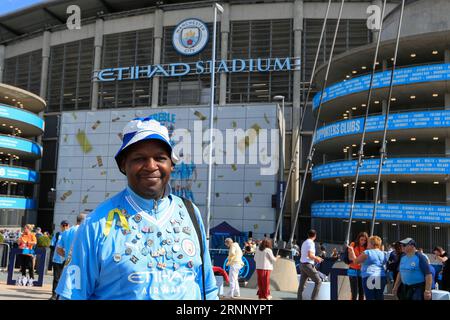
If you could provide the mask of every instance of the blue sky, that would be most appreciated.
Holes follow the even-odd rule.
[[[0,16],[4,15],[17,10],[23,8],[30,6],[37,3],[45,2],[45,0],[0,0]]]

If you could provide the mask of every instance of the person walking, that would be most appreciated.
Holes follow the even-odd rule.
[[[20,267],[21,271],[21,277],[16,281],[18,285],[22,285],[33,286],[34,278],[33,258],[34,252],[34,248],[37,243],[36,237],[32,231],[33,230],[33,226],[29,224],[24,225],[24,230],[18,240],[19,249],[23,250],[20,255],[21,261]],[[30,270],[29,271],[29,277],[26,276],[26,269]]]
[[[409,237],[398,242],[402,245],[405,255],[401,256],[399,267],[399,272],[396,279],[393,290],[393,294],[398,296],[400,300],[431,300],[432,294],[431,290],[432,284],[432,275],[430,271],[429,265],[425,257],[417,251],[415,240]],[[402,287],[400,292],[397,292],[401,283]]]
[[[254,258],[256,266],[258,289],[257,294],[260,300],[271,300],[272,296],[270,294],[270,275],[273,268],[274,263],[280,256],[275,257],[272,250],[272,241],[269,239],[264,239],[256,250]]]
[[[169,181],[179,159],[173,149],[167,128],[150,116],[145,118],[136,118],[127,123],[122,132],[123,142],[114,158],[118,169],[126,178],[127,184],[124,189],[95,208],[78,228],[69,259],[67,260],[56,291],[60,299],[85,300],[218,300],[218,292],[206,239],[206,234],[199,209],[191,201],[178,197],[173,193]]]
[[[230,288],[228,296],[229,298],[240,297],[240,289],[238,279],[240,269],[242,268],[244,264],[242,260],[243,253],[238,243],[234,242],[231,238],[225,238],[225,246],[229,249],[228,256],[228,260],[225,266],[229,266],[229,274]]]
[[[81,213],[77,216],[76,221],[76,225],[75,225],[64,231],[61,235],[61,237],[56,246],[56,249],[59,256],[63,258],[64,261],[67,261],[77,232],[81,224],[85,219],[87,214]]]
[[[57,253],[53,255],[52,263],[53,273],[52,295],[49,300],[56,300],[57,296],[55,291],[59,281],[64,265],[65,258],[61,255]],[[70,228],[69,222],[67,220],[63,220],[60,224],[61,232],[56,232],[51,241],[51,245],[55,248],[57,248],[60,240],[63,233]]]
[[[348,274],[350,283],[351,295],[351,300],[355,301],[356,300],[364,300],[364,295],[363,280],[361,274],[361,265],[354,262],[349,264]],[[358,234],[355,242],[353,242],[349,245],[352,247],[356,257],[358,257],[367,249],[369,236],[366,232],[362,232]]]
[[[442,263],[442,269],[441,273],[442,277],[442,280],[440,284],[440,290],[449,291],[450,291],[450,261],[448,258],[448,254],[442,247],[438,246],[433,249],[434,256],[435,254],[436,259]]]
[[[385,267],[387,260],[387,254],[381,250],[382,246],[382,241],[380,237],[376,236],[373,236],[367,239],[367,249],[361,253],[357,258],[354,248],[351,246],[348,247],[349,258],[353,263],[361,265],[361,274],[364,293],[367,300],[384,300],[384,289],[386,285],[386,278]]]
[[[303,293],[306,283],[307,279],[310,278],[315,284],[313,291],[312,290],[311,300],[316,300],[321,286],[321,279],[319,274],[314,264],[316,263],[320,264],[323,260],[323,259],[315,255],[316,251],[314,242],[316,238],[317,234],[315,230],[309,230],[307,233],[308,239],[303,242],[301,247],[300,268],[300,281],[297,294],[297,300],[303,300]]]

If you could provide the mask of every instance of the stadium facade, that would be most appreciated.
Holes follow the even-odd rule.
[[[409,1],[405,6],[387,128],[387,157],[382,167],[379,204],[376,217],[375,234],[381,235],[386,242],[391,242],[407,237],[415,237],[417,244],[429,253],[437,244],[448,248],[450,241],[449,226],[450,220],[449,145],[450,97],[447,84],[450,76],[450,21],[447,15],[441,13],[450,9],[448,1],[422,1]],[[314,141],[317,152],[312,173],[312,180],[322,188],[323,197],[312,205],[312,225],[334,242],[342,240],[348,225],[348,217],[354,184],[359,150],[366,108],[370,107],[367,122],[363,164],[360,169],[352,227],[354,236],[358,231],[367,230],[371,223],[385,118],[389,98],[388,93],[398,25],[400,16],[400,6],[386,16],[381,36],[380,51],[373,84],[373,91],[370,106],[366,106],[371,73],[376,45],[372,44],[355,48],[337,56],[332,61],[333,72],[324,93],[320,116],[320,126]],[[325,66],[320,66],[315,78],[319,85],[323,81]],[[316,95],[312,103],[317,116],[320,95]]]
[[[118,135],[126,121],[136,116],[152,116],[175,128],[194,130],[196,120],[203,121],[202,130],[208,129],[210,78],[208,62],[212,59],[213,1],[121,1],[117,0],[75,1],[81,10],[81,28],[72,30],[66,24],[69,1],[56,0],[47,2],[0,17],[0,82],[19,87],[41,96],[47,104],[42,114],[47,127],[39,143],[43,148],[43,159],[38,164],[40,183],[28,196],[36,200],[36,210],[29,210],[21,220],[3,223],[11,225],[34,222],[48,230],[64,218],[73,219],[81,211],[88,212],[104,199],[123,187],[124,181],[111,158],[120,143]],[[215,101],[218,106],[216,124],[221,131],[230,128],[278,130],[279,102],[273,96],[283,96],[285,105],[286,135],[284,175],[286,180],[292,151],[297,143],[301,146],[294,162],[301,170],[296,170],[291,184],[282,226],[285,240],[289,237],[307,150],[311,139],[314,117],[313,113],[306,113],[305,125],[298,141],[291,141],[298,133],[301,110],[306,93],[328,1],[282,0],[250,1],[231,0],[221,2],[225,12],[219,15],[217,26],[217,72]],[[264,176],[258,170],[260,164],[248,163],[236,165],[216,163],[214,167],[212,227],[225,220],[243,233],[251,231],[256,237],[273,232],[278,214],[276,196],[280,178],[276,175]],[[367,7],[374,4],[381,6],[382,1],[346,1],[339,30],[331,72],[333,82],[338,82],[360,64],[368,66],[377,34],[367,28]],[[314,201],[345,199],[345,189],[334,177],[317,179],[313,171],[313,182],[307,182],[297,233],[302,235],[313,223],[327,242],[340,241],[345,223],[342,218],[318,216],[311,221],[311,206]],[[194,199],[204,213],[206,188],[206,164],[194,166],[187,158],[184,165],[173,176],[175,192]],[[207,35],[202,50],[194,54],[184,53],[173,43],[174,35],[182,23],[193,19],[205,24]],[[357,138],[357,133],[335,137],[328,134],[336,129],[329,129],[318,144],[323,164],[342,157],[342,149]],[[325,64],[329,55],[341,1],[333,1],[319,60]],[[323,122],[336,121],[348,109],[344,99],[355,99],[349,94],[324,103]],[[437,173],[438,180],[431,174],[430,191],[421,195],[426,201],[445,201],[443,174]],[[387,1],[388,22],[395,28],[397,1]],[[423,142],[430,150],[425,153],[445,153],[431,147],[441,147],[445,140],[443,134],[438,141]],[[317,92],[323,68],[318,71],[313,92]],[[392,45],[392,40],[385,40],[382,45],[387,51]],[[438,47],[439,54],[431,56],[434,60],[443,56],[444,49]],[[245,153],[251,144],[247,138],[241,151]],[[392,38],[393,31],[387,28],[384,36]],[[319,163],[315,158],[315,170],[320,168]],[[417,188],[423,182],[417,177]],[[358,115],[356,110],[347,120]],[[445,96],[440,92],[437,101]],[[202,42],[195,35],[194,42]],[[440,189],[442,198],[434,189]],[[425,229],[432,225],[424,222]],[[268,150],[257,149],[262,154]],[[429,87],[436,88],[436,81]]]

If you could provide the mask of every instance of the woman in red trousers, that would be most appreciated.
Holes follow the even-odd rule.
[[[258,290],[257,294],[260,300],[269,300],[273,297],[270,294],[270,274],[273,269],[273,265],[279,256],[275,257],[272,251],[272,241],[269,239],[264,239],[260,244],[258,249],[255,252],[254,261],[255,259],[256,265],[257,278],[258,286]]]

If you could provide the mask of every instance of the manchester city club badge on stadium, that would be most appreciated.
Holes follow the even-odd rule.
[[[205,46],[208,41],[208,29],[205,23],[197,19],[188,19],[179,23],[173,32],[172,41],[174,47],[180,54],[184,55],[189,56],[197,54],[204,49]]]

